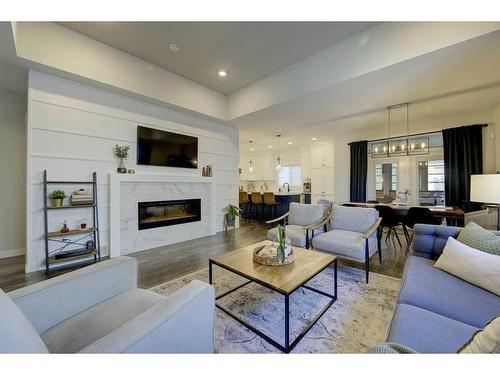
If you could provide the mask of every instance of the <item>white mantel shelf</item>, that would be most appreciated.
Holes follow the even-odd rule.
[[[121,256],[121,248],[120,244],[121,238],[121,183],[153,184],[158,183],[178,183],[201,184],[206,184],[206,189],[210,190],[211,209],[210,214],[211,230],[211,234],[216,234],[216,213],[215,209],[216,197],[216,182],[214,177],[204,177],[197,175],[150,174],[126,174],[110,173],[109,177],[110,195],[109,199],[110,203],[110,257]]]
[[[125,182],[182,182],[205,183],[215,183],[215,178],[211,177],[205,177],[194,175],[182,175],[164,174],[166,175],[158,174],[128,174],[110,173],[110,183]]]

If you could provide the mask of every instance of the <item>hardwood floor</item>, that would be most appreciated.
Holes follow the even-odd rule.
[[[266,239],[267,227],[262,225],[244,223],[237,231],[222,232],[215,235],[140,252],[130,255],[139,261],[139,278],[138,283],[140,288],[149,288],[204,268],[208,266],[208,258],[213,255],[220,254]],[[0,260],[0,288],[7,292],[28,285],[44,280],[48,278],[43,272],[36,272],[28,274],[24,274],[24,255]],[[383,263],[379,264],[377,256],[372,256],[370,270],[374,272],[400,278],[402,274],[407,256],[405,249],[407,245],[403,242],[403,248],[389,246],[389,242],[382,241],[382,251]],[[338,264],[344,264],[360,268],[364,265],[348,261],[340,260]],[[405,236],[399,236],[403,240]]]

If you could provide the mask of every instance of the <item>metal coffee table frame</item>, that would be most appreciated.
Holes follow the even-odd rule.
[[[280,350],[285,353],[289,353],[332,305],[337,299],[337,259],[333,260],[315,273],[300,285],[288,293],[281,292],[261,282],[257,279],[249,277],[249,276],[224,266],[216,261],[209,259],[209,283],[213,285],[212,268],[214,264],[221,268],[250,280],[234,288],[215,297],[216,301],[228,295],[253,282],[279,293],[285,297],[285,342],[284,346],[279,343],[261,331],[256,327],[241,318],[225,307],[216,302],[216,307],[261,337]],[[330,299],[328,303],[323,307],[313,320],[308,323],[294,340],[290,342],[289,318],[290,312],[289,300],[291,295],[300,288],[304,288],[322,295]],[[334,263],[334,295],[328,293],[306,285],[304,285]]]

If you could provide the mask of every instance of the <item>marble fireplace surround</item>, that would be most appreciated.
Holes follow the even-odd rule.
[[[126,174],[109,174],[110,194],[110,257],[114,257],[200,237],[216,234],[216,202],[215,179],[211,177],[205,177],[189,175]],[[183,199],[190,199],[192,198],[201,198],[201,221],[143,230],[138,231],[138,202]]]

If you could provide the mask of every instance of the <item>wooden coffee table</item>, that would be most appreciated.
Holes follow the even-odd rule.
[[[249,280],[248,281],[216,297],[216,301],[221,298],[253,282],[261,285],[285,296],[285,339],[284,345],[277,342],[256,327],[247,322],[223,306],[216,302],[216,306],[221,310],[285,353],[289,353],[337,299],[337,257],[330,255],[294,247],[295,261],[291,264],[275,267],[262,265],[254,262],[252,257],[254,248],[271,242],[266,240],[246,247],[238,249],[222,255],[209,258],[209,283],[212,284],[212,269],[214,264]],[[304,288],[329,298],[328,302],[312,321],[308,323],[294,340],[290,342],[289,318],[290,310],[289,303],[290,295],[300,288]],[[333,294],[313,288],[305,284],[333,263],[334,267]]]

